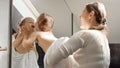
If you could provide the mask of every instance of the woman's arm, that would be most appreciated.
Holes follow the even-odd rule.
[[[83,47],[84,41],[80,36],[81,35],[75,35],[77,34],[74,35],[66,42],[59,44],[53,44],[56,45],[60,46],[60,47],[56,49],[49,55],[47,59],[48,59],[47,61],[47,65],[49,65],[45,67],[48,67],[46,68],[53,67],[59,62],[63,59],[74,53],[75,51],[82,47]]]
[[[28,38],[29,39],[24,38],[25,34],[23,37],[23,34],[19,33],[16,38],[13,42],[13,45],[16,51],[20,53],[24,53],[28,52],[28,51],[33,49],[34,47],[34,42],[36,38],[35,34],[31,34]]]
[[[15,39],[12,44],[13,44],[14,48],[19,47],[17,46],[21,45],[23,38],[23,34],[22,33],[18,33],[16,38]],[[14,35],[14,37],[15,37],[15,36]]]
[[[27,50],[32,50],[34,48],[34,44],[37,38],[37,34],[36,33],[32,33],[26,40],[25,37],[22,43],[22,46]]]

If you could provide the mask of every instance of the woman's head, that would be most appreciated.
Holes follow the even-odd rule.
[[[27,32],[33,32],[34,30],[34,22],[33,18],[29,17],[28,17],[21,19],[19,23],[18,22],[18,27],[19,31],[23,30],[21,31],[27,31],[25,32],[29,31]]]
[[[46,13],[42,13],[38,18],[36,24],[36,29],[42,31],[51,31],[53,27],[54,23],[53,18],[49,15]]]
[[[87,4],[80,18],[81,18],[81,27],[86,28],[87,26],[87,29],[92,29],[103,30],[105,28],[106,24],[105,21],[106,23],[106,12],[105,8],[103,4],[99,2],[94,2]]]

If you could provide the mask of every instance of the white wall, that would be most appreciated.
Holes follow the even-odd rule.
[[[9,60],[9,23],[10,25],[9,20],[9,1],[11,0],[0,0],[0,25],[1,23],[0,28],[0,46],[3,47],[7,47],[7,51],[0,51],[0,68],[8,68]]]
[[[110,30],[109,39],[110,42],[113,43],[120,43],[120,29],[119,31],[120,27],[120,6],[119,8],[120,4],[120,0],[109,0],[109,5],[107,6],[108,8],[108,22],[107,22]],[[107,3],[106,2],[106,4],[107,4]]]
[[[66,0],[66,1],[70,8],[72,12],[74,17],[73,18],[73,31],[74,33],[79,30],[79,24],[80,22],[79,17],[82,12],[83,8],[84,8],[86,3],[94,1],[98,1],[103,2],[106,7],[107,13],[107,20],[108,26],[110,30],[108,38],[110,43],[120,43],[120,31],[117,29],[120,29],[119,24],[120,26],[119,20],[120,16],[119,11],[120,13],[120,9],[118,8],[119,6],[120,0]],[[65,0],[30,0],[38,11],[40,12],[38,13],[46,12],[52,16],[53,16],[55,21],[55,25],[53,31],[57,37],[66,36],[71,36],[71,13],[69,9],[66,5],[64,1]]]
[[[120,16],[119,12],[120,12],[119,6],[120,2],[120,0],[66,0],[70,7],[74,15],[74,26],[73,24],[74,28],[74,30],[73,28],[74,32],[75,32],[79,30],[79,24],[80,20],[79,22],[79,17],[82,12],[82,11],[85,6],[85,4],[93,1],[98,1],[103,2],[106,8],[107,12],[107,23],[110,30],[109,34],[108,39],[110,43],[120,43],[120,29],[119,31],[120,27],[119,28],[120,25],[119,20]]]
[[[30,0],[38,11],[40,13],[45,12],[51,15],[54,19],[55,23],[53,31],[55,35],[55,36],[59,37],[64,36],[71,36],[71,13],[64,1],[65,0]]]

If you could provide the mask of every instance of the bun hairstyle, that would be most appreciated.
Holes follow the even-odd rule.
[[[36,23],[38,24],[37,27],[38,27],[40,31],[48,31],[52,29],[53,27],[54,22],[52,16],[51,16],[46,13],[42,13],[38,18]]]
[[[88,4],[87,3],[86,8],[89,13],[93,11],[94,11],[95,19],[97,23],[95,23],[99,25],[95,25],[91,28],[90,29],[104,30],[106,31],[107,30],[106,27],[106,12],[105,7],[102,3],[98,2],[93,2]]]

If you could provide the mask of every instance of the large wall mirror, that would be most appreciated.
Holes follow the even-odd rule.
[[[13,1],[12,4],[12,41],[14,41],[14,35],[18,32],[18,24],[22,18],[28,17],[32,17],[36,22],[37,17],[42,13],[44,12],[47,13],[53,17],[54,21],[54,25],[53,32],[57,38],[65,36],[70,37],[71,35],[79,30],[79,17],[83,9],[85,4],[89,2],[91,2],[94,0],[11,0]],[[110,29],[110,33],[108,37],[110,43],[120,43],[120,32],[115,31],[120,28],[118,25],[120,25],[120,23],[116,23],[119,21],[120,16],[117,11],[120,11],[119,9],[113,8],[118,6],[120,1],[118,0],[114,1],[108,0],[96,0],[102,2],[105,4],[108,16],[107,14],[107,18],[108,25]],[[31,53],[21,54],[15,51],[14,47],[12,45],[12,63],[11,61],[12,68],[23,68],[19,66],[22,65],[26,65],[26,68],[30,68],[32,60],[28,60],[32,57],[28,55],[32,54]],[[40,68],[44,68],[43,65],[43,59],[45,54],[43,50],[42,51],[41,46],[40,48],[36,42],[36,46],[35,46],[38,53],[39,58],[37,62],[38,63]],[[114,4],[114,6],[112,5],[110,4]],[[26,55],[27,57],[23,56]],[[27,60],[22,60],[25,59]]]
[[[68,1],[62,0],[52,0],[54,1],[46,0],[13,0],[12,13],[12,41],[14,41],[14,37],[15,35],[18,31],[18,24],[22,18],[27,17],[32,17],[35,21],[36,19],[40,14],[44,12],[52,16],[54,20],[54,23],[53,32],[57,38],[64,36],[68,36],[70,37],[73,33],[73,28],[72,24],[73,22],[72,18],[73,18],[71,10],[68,5],[67,2]],[[28,68],[29,68],[34,65],[32,65],[32,61],[28,57],[30,57],[29,53],[23,54],[19,54],[17,51],[16,53],[13,45],[12,48],[12,68],[22,68],[19,66],[26,64],[25,67]],[[37,45],[39,44],[36,44],[37,53],[38,52],[39,52],[38,54],[39,58],[38,56],[38,61],[37,61],[40,68],[43,68],[43,59],[45,54],[43,50]],[[31,64],[31,65],[28,66],[28,64]],[[26,58],[25,56],[26,54],[27,56]]]

